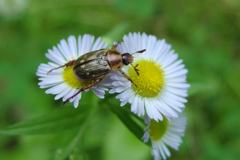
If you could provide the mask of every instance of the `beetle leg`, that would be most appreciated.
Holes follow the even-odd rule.
[[[138,86],[132,81],[130,77],[125,74],[122,70],[119,70],[120,73],[126,78],[134,85],[135,85],[136,88]]]
[[[63,65],[56,68],[54,68],[47,72],[47,74],[54,70],[64,67],[66,67],[70,66],[74,64],[75,60],[73,60]]]
[[[89,88],[90,88],[95,85],[101,81],[102,81],[102,79],[106,76],[103,77],[96,80],[92,83],[80,89],[79,90],[79,91],[72,96],[70,97],[65,101],[64,101],[63,105],[64,104],[70,100],[71,99],[78,95],[79,93]]]
[[[118,40],[117,44],[112,46],[111,49],[116,49],[117,45],[118,47],[119,42]]]
[[[138,65],[138,64],[134,67],[132,64],[131,62],[131,64],[133,67],[138,76],[139,76],[138,70],[139,72],[140,70],[136,68]]]

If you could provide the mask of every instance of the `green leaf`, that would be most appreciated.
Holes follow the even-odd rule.
[[[69,129],[78,126],[82,125],[88,114],[87,114],[90,110],[85,108],[92,108],[90,107],[86,107],[82,106],[78,108],[77,109],[68,107],[49,112],[49,113],[40,116],[27,120],[20,122],[5,128],[5,129],[1,130],[1,133],[5,134],[16,135],[23,135],[40,134],[44,134],[55,133]]]
[[[110,108],[118,117],[127,128],[141,141],[144,134],[144,127],[139,126],[143,123],[143,120],[140,120],[138,116],[138,119],[130,110],[123,107],[118,107],[114,105],[109,104]],[[151,147],[151,143],[150,141],[146,143],[146,144]]]

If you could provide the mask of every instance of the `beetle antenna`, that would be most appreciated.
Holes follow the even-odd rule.
[[[138,70],[139,72],[140,70],[136,68],[138,65],[138,63],[135,67],[131,64],[133,63],[130,63],[133,67],[138,76],[139,76]],[[146,49],[142,49],[144,50],[141,50],[131,54],[131,56],[136,53],[142,53],[146,51]]]
[[[142,52],[146,51],[146,49],[142,49],[144,50],[141,50],[131,54],[132,55],[136,53],[144,53]]]
[[[134,67],[132,64],[131,62],[131,64],[133,67],[138,76],[139,76],[138,70],[139,72],[140,70],[136,68],[138,65],[138,64]]]

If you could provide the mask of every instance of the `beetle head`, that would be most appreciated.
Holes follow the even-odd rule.
[[[135,57],[131,56],[136,53],[144,53],[142,52],[146,51],[146,49],[142,49],[144,50],[141,50],[131,54],[129,53],[124,53],[122,56],[122,60],[124,65],[126,65],[131,64],[138,75],[140,74],[138,72],[139,70],[135,68],[139,65],[138,64],[134,67],[132,64],[133,62],[133,58]]]
[[[124,53],[122,56],[122,60],[124,65],[128,65],[130,62],[130,64],[133,63],[133,56],[129,53]]]

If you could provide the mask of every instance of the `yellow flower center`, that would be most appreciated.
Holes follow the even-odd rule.
[[[159,64],[156,64],[156,62],[150,59],[151,60],[146,60],[144,59],[137,61],[132,65],[136,66],[137,63],[138,65],[137,69],[139,69],[139,77],[132,66],[130,66],[129,71],[129,75],[132,80],[137,86],[136,88],[133,84],[132,86],[135,92],[140,95],[144,97],[150,97],[148,98],[154,97],[158,95],[162,89],[163,85],[164,87],[164,83],[163,76],[164,78],[163,70]]]
[[[166,133],[168,126],[168,120],[164,117],[163,121],[160,121],[156,122],[155,120],[151,120],[151,123],[149,129],[150,127],[150,137],[155,141],[157,141],[162,138],[165,133]]]
[[[63,77],[64,81],[72,87],[75,88],[81,88],[87,86],[87,85],[92,83],[93,81],[94,80],[88,81],[86,81],[82,82],[77,79],[74,75],[73,70],[73,66],[69,66],[65,68],[63,72]]]

